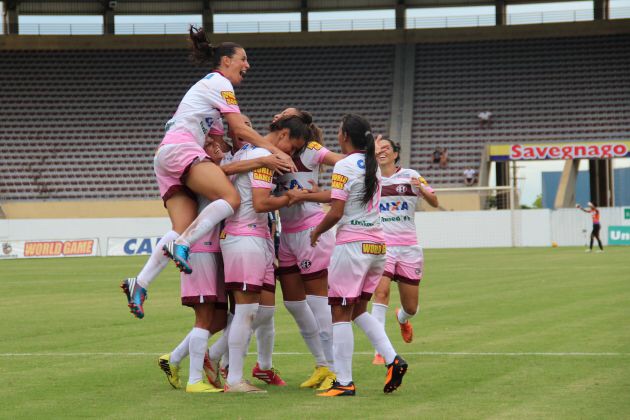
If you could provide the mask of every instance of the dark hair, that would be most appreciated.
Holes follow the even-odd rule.
[[[313,118],[311,114],[296,107],[292,107],[297,111],[296,115],[282,117],[277,121],[270,124],[269,129],[272,132],[277,130],[277,124],[279,120],[287,119],[293,117],[297,117],[301,119],[304,123],[308,124],[312,134],[308,141],[314,141],[318,143],[323,145],[323,130],[313,122]]]
[[[224,42],[214,47],[209,41],[203,28],[191,25],[189,31],[191,43],[191,53],[189,58],[194,64],[201,65],[209,63],[211,64],[213,69],[219,68],[223,56],[231,57],[235,54],[237,49],[242,49],[243,47],[238,44],[231,42]]]
[[[395,164],[398,164],[400,160],[400,154],[401,148],[400,144],[392,140],[387,138],[383,138],[382,141],[386,141],[389,142],[392,148],[393,152],[398,154],[398,155],[395,160]]]
[[[303,139],[305,142],[304,147],[306,143],[311,140],[313,133],[311,127],[313,125],[309,113],[307,117],[292,116],[280,119],[274,123],[271,124],[270,129],[271,132],[279,131],[283,129],[289,129],[289,138],[294,138]],[[299,153],[302,151],[303,147],[295,153]]]
[[[370,201],[376,192],[378,187],[378,180],[376,175],[378,167],[375,154],[375,143],[369,122],[359,115],[353,114],[347,114],[342,117],[341,131],[349,137],[354,147],[365,152],[365,187],[362,202],[365,206]]]

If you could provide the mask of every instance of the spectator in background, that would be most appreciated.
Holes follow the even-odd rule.
[[[477,115],[479,120],[480,126],[483,130],[484,127],[489,128],[491,128],[492,120],[492,113],[489,111],[482,111]]]
[[[467,167],[463,172],[464,176],[464,182],[466,186],[471,186],[475,184],[477,171],[471,167]]]
[[[439,163],[439,167],[443,169],[447,167],[448,162],[449,158],[448,157],[448,153],[447,148],[443,148],[441,153]]]
[[[431,152],[430,163],[428,169],[432,169],[433,164],[440,164],[441,160],[442,152],[442,148],[438,146],[437,145],[432,153]]]

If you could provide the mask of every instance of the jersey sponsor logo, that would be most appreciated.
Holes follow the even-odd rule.
[[[320,150],[323,146],[320,144],[314,141],[310,141],[307,145],[307,149],[316,150],[316,151]]]
[[[362,253],[365,254],[378,255],[382,255],[386,254],[386,245],[384,244],[370,243],[362,243]]]
[[[230,91],[221,91],[221,95],[224,99],[228,105],[238,105],[234,92]]]
[[[530,145],[516,144],[511,146],[509,158],[513,160],[544,159],[565,159],[588,158],[605,158],[622,157],[628,155],[628,146],[623,143],[606,143],[602,144],[593,144],[558,146],[536,145],[528,146]]]
[[[348,177],[339,174],[333,173],[332,176],[331,188],[336,189],[343,190],[348,180]]]
[[[220,234],[220,239],[222,240],[226,239],[227,234],[225,230],[222,230]]]
[[[425,178],[421,176],[418,179],[421,184],[429,186],[427,185],[429,185]]]
[[[273,173],[271,169],[264,167],[260,167],[262,168],[258,168],[253,171],[253,176],[254,180],[257,180],[269,183],[272,183],[273,177]]]
[[[362,169],[365,169],[365,161],[363,159],[359,159],[357,162],[357,166]]]
[[[379,206],[380,211],[383,212],[388,212],[386,211],[392,212],[408,210],[409,208],[408,203],[404,201],[398,201],[394,202],[381,202]]]

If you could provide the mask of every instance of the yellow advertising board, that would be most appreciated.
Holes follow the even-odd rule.
[[[527,143],[503,144],[490,144],[489,151],[490,160],[495,161],[526,160],[551,160],[574,159],[604,159],[611,158],[630,157],[630,141],[605,141],[597,142]]]

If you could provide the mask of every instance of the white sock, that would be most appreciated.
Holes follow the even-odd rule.
[[[377,303],[373,303],[372,305],[372,309],[371,313],[374,318],[380,323],[384,326],[385,326],[386,320],[386,314],[388,309],[388,305]]]
[[[140,272],[137,276],[137,283],[143,288],[147,289],[152,281],[158,276],[163,269],[167,266],[170,259],[164,255],[162,248],[165,244],[178,238],[179,234],[176,232],[171,230],[162,236],[153,249],[149,258]]]
[[[170,363],[178,366],[183,359],[189,354],[189,343],[191,332],[189,332],[182,342],[171,352],[170,357]]]
[[[255,332],[257,341],[257,361],[260,369],[267,370],[272,368],[272,355],[273,351],[275,334],[274,323],[274,318],[275,306],[266,306],[260,305],[253,323],[252,328]]]
[[[318,324],[320,338],[325,356],[330,368],[334,368],[333,343],[333,338],[332,319],[331,308],[326,297],[311,295],[307,295],[306,300],[313,313]]]
[[[352,380],[352,359],[354,348],[354,340],[351,322],[339,322],[332,325],[333,333],[333,347],[335,372],[337,376],[337,381],[342,385],[348,385]]]
[[[222,335],[208,350],[210,360],[217,360],[222,359],[223,356],[228,353],[228,341],[229,333],[231,325],[232,318],[232,314],[228,312],[227,324],[224,330]]]
[[[197,217],[187,229],[183,233],[180,237],[176,239],[176,243],[189,246],[195,243],[224,219],[234,214],[234,210],[228,202],[222,199],[218,199],[208,205],[199,213]]]
[[[190,334],[189,344],[190,364],[189,377],[188,384],[194,384],[202,381],[203,363],[204,356],[207,350],[207,346],[209,335],[209,331],[204,329],[194,327]]]
[[[301,301],[284,301],[284,305],[294,318],[299,328],[301,334],[304,340],[312,354],[315,357],[317,366],[328,366],[319,334],[319,327],[312,311],[305,300]]]
[[[407,322],[407,321],[415,316],[415,314],[413,315],[411,315],[405,312],[403,308],[401,307],[398,312],[397,318],[398,318],[399,323],[403,324]],[[416,313],[417,315],[417,310]]]
[[[382,355],[387,365],[393,362],[396,355],[396,353],[390,341],[385,332],[384,328],[372,315],[366,312],[354,319],[355,324],[364,331],[370,341],[377,352]]]
[[[232,321],[228,339],[229,355],[229,369],[227,381],[228,385],[234,385],[240,382],[243,378],[244,353],[252,331],[252,322],[258,310],[259,303],[253,303],[251,304],[236,304],[234,317]]]

